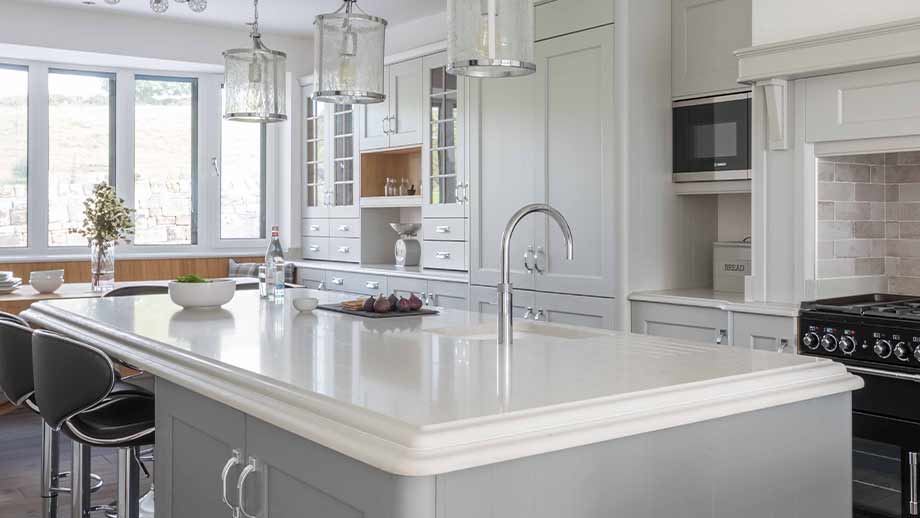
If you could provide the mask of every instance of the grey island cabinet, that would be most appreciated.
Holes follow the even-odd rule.
[[[309,295],[329,303],[348,296],[321,291],[291,290],[283,303],[260,300],[256,292],[241,292],[220,310],[182,311],[165,296],[41,302],[23,314],[34,324],[92,343],[116,358],[154,375],[157,401],[156,481],[158,518],[300,517],[437,518],[504,517],[782,517],[837,518],[851,512],[850,393],[863,383],[835,362],[750,350],[714,348],[673,339],[531,321],[517,322],[513,347],[496,346],[494,316],[445,309],[437,316],[371,320],[328,312],[297,313],[290,300]]]

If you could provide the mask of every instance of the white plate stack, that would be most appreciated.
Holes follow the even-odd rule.
[[[7,294],[11,293],[20,287],[21,283],[21,278],[15,277],[13,276],[13,272],[5,271],[0,273],[0,294]]]

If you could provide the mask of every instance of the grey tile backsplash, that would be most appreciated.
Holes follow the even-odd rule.
[[[910,152],[830,157],[818,159],[817,220],[817,275],[818,279],[870,276],[885,276],[889,293],[920,295],[920,151]]]

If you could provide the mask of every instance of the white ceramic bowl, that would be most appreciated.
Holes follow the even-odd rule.
[[[293,305],[298,311],[303,312],[310,312],[317,308],[319,304],[319,300],[315,298],[309,297],[302,297],[293,299]]]
[[[30,280],[43,279],[59,279],[63,280],[64,276],[64,269],[57,269],[59,270],[35,271],[30,273]]]
[[[61,287],[64,281],[63,277],[52,278],[45,278],[39,277],[37,278],[31,278],[30,283],[33,288],[40,293],[45,294],[49,294],[54,292]]]
[[[227,303],[233,298],[236,288],[236,282],[232,279],[217,279],[206,283],[181,283],[174,281],[169,282],[168,287],[169,296],[174,303],[187,309],[196,308],[215,308]]]

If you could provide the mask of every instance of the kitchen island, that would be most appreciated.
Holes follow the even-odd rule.
[[[517,324],[511,349],[495,345],[495,317],[447,309],[437,316],[373,320],[322,311],[300,314],[291,305],[292,298],[310,295],[324,302],[343,300],[340,294],[290,289],[282,304],[259,299],[257,292],[241,292],[221,310],[182,310],[164,296],[40,302],[23,314],[32,323],[91,343],[118,359],[152,374],[156,380],[157,413],[156,478],[158,518],[251,516],[415,518],[526,517],[658,517],[662,516],[839,518],[851,514],[851,450],[850,393],[863,385],[841,365],[825,360],[713,346],[647,336],[528,322]]]

